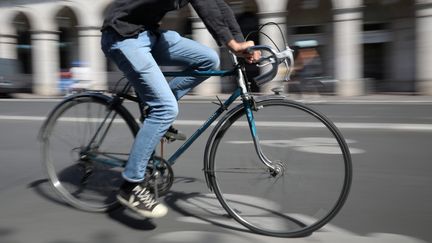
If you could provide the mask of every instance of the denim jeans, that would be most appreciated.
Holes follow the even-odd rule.
[[[149,112],[134,141],[123,175],[124,179],[131,182],[140,182],[144,180],[145,172],[148,162],[159,141],[174,121],[178,113],[178,100],[194,87],[206,79],[206,77],[176,77],[168,83],[161,71],[159,66],[182,66],[186,70],[192,69],[205,71],[216,69],[219,65],[219,56],[215,51],[192,40],[180,36],[176,31],[162,31],[155,32],[147,31],[141,32],[138,36],[130,38],[121,37],[113,30],[105,30],[102,34],[102,49],[107,57],[114,61],[119,68],[130,81],[142,102],[149,106]]]

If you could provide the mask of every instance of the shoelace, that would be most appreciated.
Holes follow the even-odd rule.
[[[147,207],[151,209],[154,205],[158,204],[158,203],[154,198],[152,194],[147,190],[147,188],[139,186],[136,186],[133,190],[133,191],[136,195],[139,201],[145,204],[146,206]]]

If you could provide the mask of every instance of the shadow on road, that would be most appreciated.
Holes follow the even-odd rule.
[[[58,204],[72,208],[72,207],[59,198],[59,196],[53,191],[49,182],[48,179],[40,179],[35,181],[28,184],[28,188],[32,189],[38,195],[47,200],[55,203]]]
[[[189,193],[176,191],[171,191],[161,199],[170,209],[176,211],[186,218],[191,218],[223,228],[243,232],[251,232],[245,228],[228,215],[214,195],[194,192]],[[156,225],[149,219],[143,218],[128,210],[123,207],[118,207],[106,213],[107,217],[124,225],[132,229],[148,231],[156,229]],[[75,208],[66,203],[55,193],[47,179],[40,179],[28,184],[28,188],[31,188],[38,195],[47,200],[66,207]],[[174,183],[192,183],[197,182],[195,178],[183,178],[176,177]]]
[[[139,217],[132,213],[130,213],[122,207],[118,207],[106,213],[109,218],[118,222],[130,228],[138,230],[152,230],[157,227],[148,219],[144,219]],[[52,189],[48,179],[41,179],[30,183],[27,188],[31,188],[35,193],[43,198],[60,205],[75,209],[75,208],[71,206],[62,200]]]
[[[118,222],[132,229],[146,231],[150,231],[156,229],[156,225],[150,220],[152,219],[147,219],[140,217],[132,212],[131,212],[123,207],[119,207],[115,209],[108,212],[107,214],[109,218]]]
[[[165,196],[164,201],[169,208],[179,213],[185,217],[191,217],[204,222],[220,227],[231,230],[239,231],[244,232],[251,232],[239,224],[225,212],[223,208],[217,203],[219,203],[216,198],[205,194],[193,192],[194,193],[189,193],[174,191],[172,191]]]

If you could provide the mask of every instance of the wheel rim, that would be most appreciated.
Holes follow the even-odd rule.
[[[106,115],[107,109],[106,103],[100,100],[89,97],[82,97],[66,103],[54,114],[55,119],[48,123],[43,141],[43,152],[46,169],[51,182],[55,189],[66,202],[73,206],[84,210],[97,212],[109,210],[118,204],[115,196],[122,181],[121,172],[121,167],[99,162],[103,160],[107,161],[115,158],[126,160],[134,137],[128,124],[124,122],[123,116],[113,110],[112,117],[115,113],[115,119],[101,144],[88,150],[87,146],[98,126]],[[83,155],[92,155],[92,158],[82,159]],[[91,173],[86,178],[89,169]]]
[[[343,204],[348,194],[351,178],[351,166],[348,148],[337,130],[320,115],[299,104],[292,102],[278,102],[272,101],[259,103],[265,108],[254,113],[258,132],[265,155],[271,158],[282,171],[274,175],[260,162],[253,147],[245,116],[239,116],[242,112],[236,114],[220,128],[210,152],[211,174],[213,188],[224,208],[239,222],[248,228],[256,232],[269,235],[290,237],[306,235],[316,230],[333,218]],[[225,131],[229,127],[229,132]]]

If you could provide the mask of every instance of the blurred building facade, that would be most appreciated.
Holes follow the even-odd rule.
[[[231,0],[227,0],[236,14],[244,33],[257,29],[260,24],[274,22],[280,24],[289,44],[302,40],[316,40],[319,44],[319,51],[323,61],[326,76],[338,81],[334,93],[344,96],[351,96],[374,92],[406,92],[432,95],[432,46],[432,0]],[[99,89],[104,89],[114,67],[104,56],[100,49],[100,28],[104,14],[113,0],[0,0],[0,58],[20,59],[24,71],[32,76],[34,93],[45,95],[54,95],[59,93],[60,72],[70,68],[71,63],[78,61],[90,66],[90,77]],[[169,13],[162,23],[164,28],[172,28],[220,51],[222,57],[227,54],[225,50],[218,48],[202,23],[191,8],[186,8],[180,11]],[[202,94],[225,92],[227,84],[216,77],[200,85],[196,92]],[[282,41],[276,30],[270,29],[269,35],[273,37],[277,43]],[[262,44],[270,43],[266,37],[257,37],[255,41]]]

